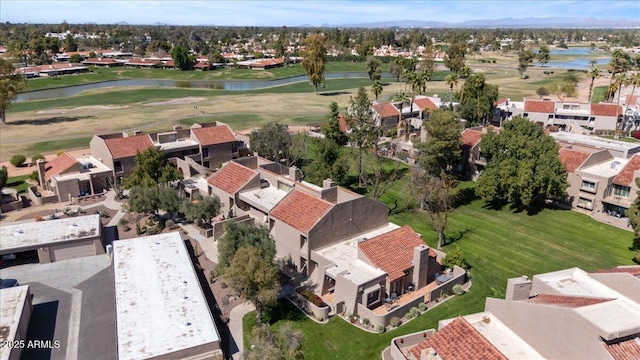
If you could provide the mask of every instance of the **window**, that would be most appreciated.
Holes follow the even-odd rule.
[[[304,248],[303,247],[306,243],[307,242],[307,238],[306,237],[301,235],[300,238],[300,248]]]
[[[206,147],[202,149],[202,154],[203,158],[208,158],[209,156],[209,149],[210,148]]]
[[[238,150],[238,145],[235,141],[233,144],[232,142],[232,152],[237,152]]]
[[[529,114],[527,113],[523,113],[523,117],[527,118]]]
[[[593,200],[585,198],[580,197],[578,201],[577,206],[580,207],[585,208],[590,210],[593,209]]]
[[[281,190],[288,192],[290,192],[292,189],[292,187],[288,185],[281,182],[278,182],[278,189]]]
[[[123,167],[121,161],[115,161],[114,164],[114,169],[116,173],[122,173],[123,171]]]
[[[628,198],[630,193],[630,189],[629,187],[616,185],[614,183],[613,190],[614,196],[619,197]]]
[[[369,306],[374,303],[378,302],[380,298],[380,290],[379,290],[371,292],[367,296],[367,306]]]
[[[595,192],[596,190],[596,183],[588,180],[583,180],[581,186],[581,190],[591,192]]]

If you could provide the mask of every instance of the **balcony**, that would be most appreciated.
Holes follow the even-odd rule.
[[[420,289],[413,291],[407,292],[401,295],[391,303],[382,304],[372,310],[373,313],[377,315],[385,315],[390,312],[394,311],[407,305],[408,304],[412,304],[416,299],[421,298],[422,302],[426,303],[430,301],[430,292],[439,285],[434,281]]]

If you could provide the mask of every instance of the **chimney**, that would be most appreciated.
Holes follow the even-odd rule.
[[[301,173],[299,169],[295,166],[291,166],[289,169],[289,179],[292,181],[296,182],[301,181]]]
[[[182,128],[182,126],[178,124],[177,124],[173,126],[173,130],[175,131],[183,129]]]
[[[427,282],[428,273],[429,255],[429,247],[423,244],[415,247],[413,253],[413,272],[412,281],[416,290],[425,286],[426,286]]]
[[[335,182],[332,179],[328,178],[324,180],[323,179],[323,184],[322,188],[324,189],[328,189],[336,186]]]
[[[45,187],[45,182],[46,162],[45,160],[39,159],[38,161],[37,159],[38,173],[38,178],[41,186]]]
[[[140,129],[136,129],[135,131],[134,129],[133,135],[136,136],[141,134],[144,132]]]
[[[507,287],[506,291],[505,300],[526,300],[530,298],[530,294],[532,287],[532,282],[525,274],[521,277],[508,279]]]

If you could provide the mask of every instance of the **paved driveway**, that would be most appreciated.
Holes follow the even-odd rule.
[[[23,358],[36,360],[41,359],[75,359],[110,360],[116,358],[116,340],[114,282],[110,258],[106,255],[99,255],[55,262],[47,264],[27,264],[0,269],[0,277],[18,279],[21,284],[29,284],[32,292],[34,309],[29,325],[27,337],[31,339],[60,341],[59,349],[42,349],[23,352]]]

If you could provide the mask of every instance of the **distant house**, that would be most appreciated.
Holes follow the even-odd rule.
[[[143,152],[154,145],[147,134],[135,134],[132,137],[125,133],[113,133],[115,134],[98,135],[94,135],[90,143],[91,152],[92,156],[100,161],[112,170],[113,176],[117,178],[129,176],[131,171],[135,165],[134,156],[139,152]]]
[[[112,58],[89,58],[83,61],[82,60],[82,64],[89,66],[104,67],[112,67],[123,66],[125,62],[118,61]]]
[[[131,59],[124,63],[124,66],[130,67],[145,68],[152,68],[157,67],[162,65],[162,62],[158,60],[144,59]]]

